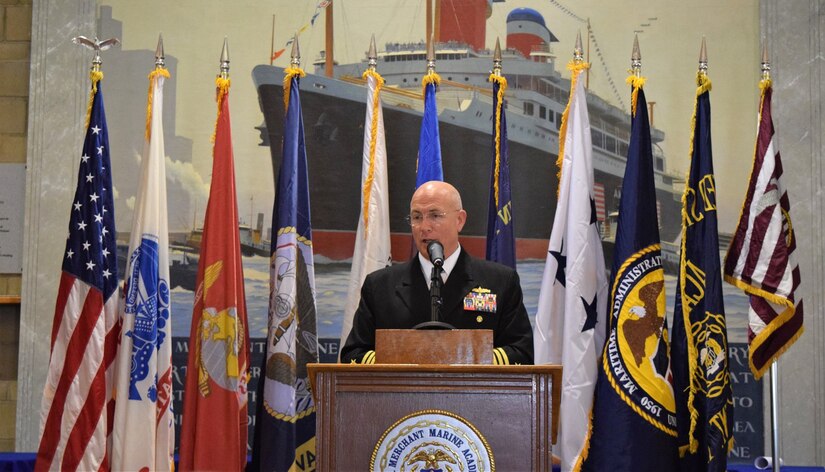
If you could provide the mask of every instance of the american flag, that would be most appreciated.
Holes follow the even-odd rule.
[[[116,237],[108,138],[100,83],[95,81],[92,91],[92,101],[79,168],[76,192],[73,201],[52,330],[49,369],[44,391],[41,412],[42,433],[35,470],[96,470],[108,468],[107,444],[112,371],[119,329],[116,324],[118,303]]]

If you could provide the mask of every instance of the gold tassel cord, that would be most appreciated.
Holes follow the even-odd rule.
[[[85,125],[86,128],[88,128],[90,121],[92,107],[94,99],[98,89],[97,85],[99,81],[103,80],[103,73],[100,71],[94,71],[94,70],[90,72],[90,79],[92,83],[91,90],[87,106]]]
[[[149,83],[147,95],[147,112],[146,117],[145,138],[147,142],[150,140],[151,134],[151,122],[153,106],[153,94],[156,82],[156,78],[159,76],[170,78],[170,74],[166,69],[160,68],[156,68],[148,75]]]
[[[507,81],[505,77],[498,75],[492,74],[488,77],[491,82],[498,83],[499,87],[496,98],[497,99],[495,113],[495,153],[494,176],[494,199],[495,207],[498,211],[499,205],[499,182],[501,158],[501,120],[505,90],[507,89]]]
[[[380,74],[373,70],[368,70],[363,73],[362,77],[366,80],[370,77],[375,80],[375,88],[373,92],[371,116],[371,122],[369,150],[369,165],[367,178],[365,179],[363,193],[363,209],[362,209],[364,221],[364,238],[367,237],[369,229],[369,205],[371,197],[371,192],[374,180],[375,164],[375,154],[377,141],[378,123],[378,115],[380,111],[380,91],[385,81]]]
[[[638,95],[638,91],[643,87],[646,81],[646,77],[631,75],[626,79],[626,83],[632,86],[631,103],[631,113],[635,118],[636,111],[636,107]]]
[[[435,86],[439,86],[441,81],[441,77],[434,71],[428,71],[422,79],[422,94],[423,94],[427,86],[431,84]]]
[[[556,164],[557,166],[557,178],[560,183],[562,171],[567,131],[567,122],[570,110],[570,106],[580,74],[591,66],[586,62],[571,61],[567,64],[567,68],[571,71],[571,80],[569,98],[565,109],[562,115],[559,131],[559,151]],[[558,200],[560,189],[560,184],[557,188],[556,196]]]
[[[216,88],[217,96],[216,100],[217,104],[217,111],[215,124],[213,133],[211,139],[211,143],[215,142],[218,123],[222,108],[222,103],[228,95],[231,84],[230,78],[223,78],[219,76],[216,79]]]
[[[284,96],[283,97],[285,114],[288,109],[290,92],[291,92],[291,84],[294,77],[302,78],[306,76],[305,72],[299,67],[289,67],[284,71],[285,75],[283,85]]]

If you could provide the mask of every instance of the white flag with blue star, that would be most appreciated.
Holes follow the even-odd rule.
[[[608,288],[601,239],[598,231],[595,201],[591,136],[585,93],[582,81],[577,79],[583,68],[573,65],[572,90],[560,139],[561,172],[558,200],[540,292],[534,337],[536,364],[550,363],[563,365],[559,432],[555,452],[560,456],[562,471],[579,470],[588,427],[597,376],[597,363],[604,344]]]

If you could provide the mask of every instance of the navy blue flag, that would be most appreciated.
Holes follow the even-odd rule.
[[[424,111],[422,119],[417,165],[416,188],[429,181],[443,181],[443,175],[438,118],[436,103],[436,90],[441,78],[434,72],[428,72],[422,80],[424,91]]]
[[[269,320],[266,355],[258,391],[259,399],[253,448],[253,470],[282,471],[315,469],[315,408],[310,391],[306,365],[318,361],[316,313],[314,294],[314,270],[307,163],[298,78],[305,75],[300,68],[288,68],[284,92],[289,98],[286,106],[282,161],[278,177],[272,221],[276,231],[272,241]]]
[[[490,75],[493,82],[493,133],[492,137],[493,151],[493,162],[491,168],[491,177],[486,246],[486,258],[509,266],[515,269],[516,265],[515,240],[512,213],[508,149],[503,94],[507,87],[506,79],[500,76]]]
[[[607,341],[600,361],[592,418],[592,430],[587,458],[582,470],[599,471],[676,471],[677,464],[675,403],[670,370],[664,284],[664,272],[662,267],[648,110],[642,88],[643,77],[630,77],[633,88],[631,135],[620,203],[610,289]]]
[[[672,357],[678,429],[678,441],[682,470],[726,471],[728,450],[733,446],[732,430],[733,406],[727,351],[727,334],[722,292],[722,279],[718,238],[715,181],[713,169],[711,140],[710,81],[705,74],[699,74],[695,109],[690,168],[683,198],[680,268],[676,291],[673,330]]]

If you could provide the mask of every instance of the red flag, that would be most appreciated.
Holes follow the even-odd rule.
[[[277,59],[285,52],[285,48],[283,48],[279,50],[274,52],[273,53],[271,57],[271,61],[273,61]]]
[[[780,155],[775,146],[771,107],[772,87],[768,78],[759,84],[762,91],[759,125],[754,161],[749,183],[738,225],[725,260],[725,280],[750,294],[749,325],[749,359],[751,369],[757,379],[761,377],[773,361],[792,345],[803,332],[803,301],[794,297],[800,282],[800,272],[793,256],[796,240],[791,221],[789,199],[780,179],[783,172]]]
[[[238,225],[238,218],[228,99],[229,80],[218,78],[218,112],[213,153],[212,181],[204,224],[191,328],[179,457],[181,470],[243,470],[247,461],[247,394],[249,342]]]

